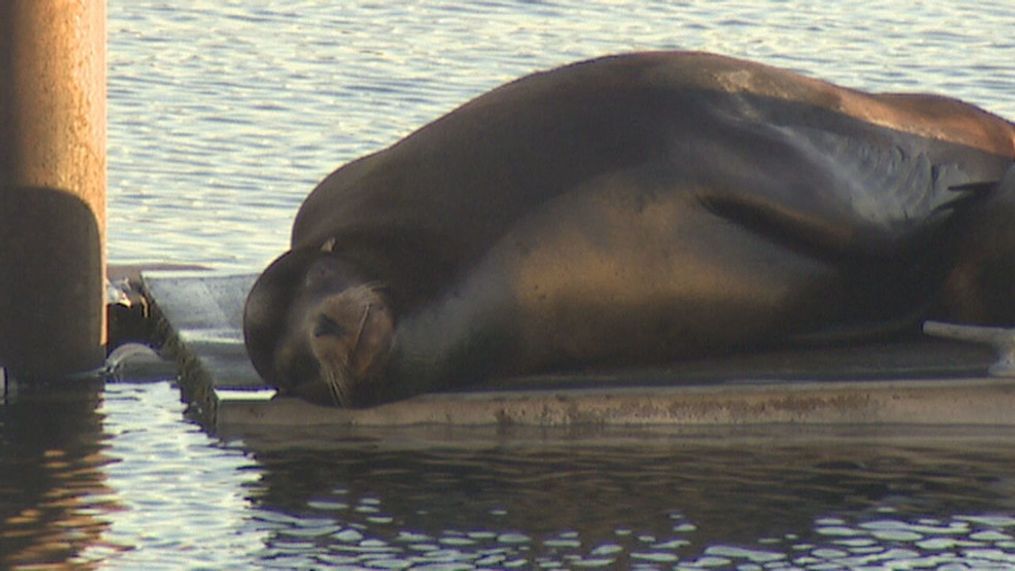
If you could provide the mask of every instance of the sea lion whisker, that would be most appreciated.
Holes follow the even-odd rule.
[[[348,395],[350,376],[347,368],[340,364],[334,363],[323,367],[322,375],[323,379],[336,406],[348,406],[349,400],[349,395]]]
[[[325,366],[321,372],[322,377],[334,404],[340,407],[341,401],[340,390],[336,385],[336,381],[334,373],[331,371],[330,367]]]
[[[362,314],[356,335],[354,339],[350,354],[350,355],[355,355],[358,350],[363,332],[373,306],[373,303],[367,303]]]

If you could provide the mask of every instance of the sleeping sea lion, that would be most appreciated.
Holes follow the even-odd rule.
[[[1015,125],[962,101],[933,95],[863,93],[769,66],[705,53],[632,53],[595,59],[523,77],[474,99],[387,148],[333,171],[308,197],[295,218],[290,249],[264,270],[247,299],[244,327],[247,350],[259,374],[282,393],[349,407],[364,406],[489,377],[578,367],[648,365],[701,355],[826,339],[850,340],[905,331],[924,318],[1015,323],[1015,168]]]

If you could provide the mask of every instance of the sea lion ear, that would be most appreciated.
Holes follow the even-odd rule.
[[[320,251],[326,253],[331,253],[333,250],[336,243],[336,237],[332,237],[324,241],[320,247]]]

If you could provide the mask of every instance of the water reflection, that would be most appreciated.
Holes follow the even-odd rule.
[[[97,411],[100,400],[100,387],[89,383],[77,383],[56,392],[50,387],[34,388],[22,386],[0,409],[0,569],[21,564],[60,564],[72,560],[87,548],[100,546],[109,524],[107,516],[121,507],[107,484],[103,469],[111,461],[104,451],[102,417]]]
[[[937,430],[742,429],[717,432],[578,430],[568,432],[479,429],[424,429],[361,432],[335,431],[206,434],[184,418],[177,388],[170,383],[118,384],[82,393],[20,394],[0,409],[0,567],[46,564],[129,569],[169,566],[392,569],[625,568],[776,568],[831,569],[896,566],[1015,567],[1015,451],[1007,445],[1015,433],[1001,429]]]
[[[167,382],[144,384],[122,383],[107,384],[99,411],[104,416],[105,456],[115,460],[104,467],[105,481],[117,500],[119,510],[110,516],[102,545],[85,550],[78,559],[84,562],[101,562],[103,569],[150,569],[158,567],[178,568],[200,565],[210,569],[249,568],[255,564],[264,533],[260,530],[247,528],[249,501],[243,486],[259,478],[258,466],[241,450],[225,447],[184,416],[185,405],[180,401],[179,387]],[[118,546],[118,552],[111,552],[106,545]]]
[[[1015,520],[1005,515],[1015,513],[1015,452],[1006,450],[994,435],[985,439],[888,440],[868,437],[800,442],[742,438],[707,440],[652,436],[624,440],[527,441],[493,440],[449,447],[391,445],[388,438],[337,443],[318,438],[313,446],[282,445],[276,434],[269,442],[247,439],[264,473],[259,481],[249,484],[253,527],[269,532],[260,556],[288,566],[349,565],[388,568],[436,565],[458,568],[645,566],[759,564],[821,568],[934,558],[935,563],[978,560],[1015,564]]]

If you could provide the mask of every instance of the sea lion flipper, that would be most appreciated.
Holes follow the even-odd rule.
[[[797,127],[791,133],[805,152],[813,154],[813,160],[821,162],[835,183],[830,188],[830,198],[849,205],[849,213],[861,223],[868,224],[901,235],[918,228],[932,219],[933,214],[959,198],[948,188],[970,180],[970,176],[957,163],[935,160],[923,144],[914,144],[901,135],[861,138],[809,127]]]
[[[917,145],[907,145],[886,136],[861,138],[814,126],[773,126],[765,136],[777,149],[780,161],[757,163],[757,176],[749,182],[741,178],[734,180],[735,190],[705,194],[700,201],[714,213],[777,241],[787,242],[823,257],[862,256],[887,257],[906,251],[914,244],[920,243],[970,197],[970,193],[955,193],[949,188],[977,178],[978,173],[969,173],[956,163],[935,161],[931,153]],[[787,173],[781,166],[791,162],[797,172]]]

